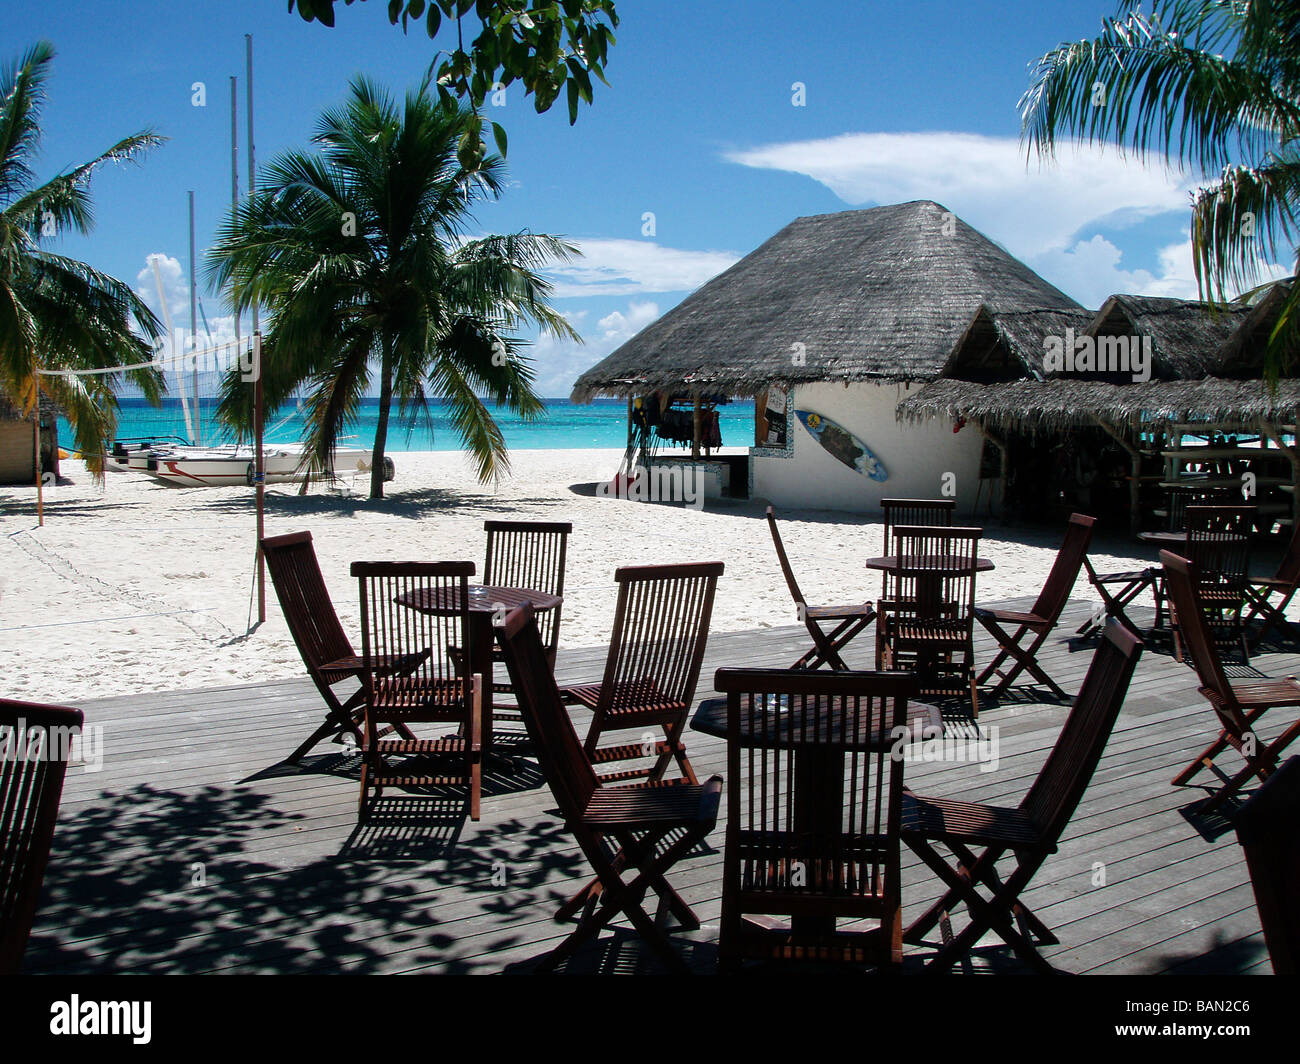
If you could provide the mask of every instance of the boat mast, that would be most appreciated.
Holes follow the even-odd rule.
[[[258,307],[254,300],[251,311],[255,379],[254,386],[255,477],[257,546],[256,555],[258,614],[259,624],[266,619],[264,556],[261,547],[264,529],[265,470],[263,448],[263,394],[261,337],[258,328]],[[253,46],[251,34],[246,34],[246,72],[248,159],[248,188],[250,200],[255,196],[255,156],[253,110]]]
[[[191,379],[194,402],[194,437],[192,442],[196,445],[201,445],[201,420],[198,379],[198,363],[196,343],[197,333],[196,307],[197,295],[197,284],[195,274],[195,236],[194,191],[190,190],[188,194],[189,224],[190,319],[190,327]]]
[[[230,76],[231,102],[231,192],[232,222],[238,209],[239,199],[238,156],[237,77]],[[234,307],[234,325],[235,349],[237,354],[241,353],[240,313],[238,307]]]

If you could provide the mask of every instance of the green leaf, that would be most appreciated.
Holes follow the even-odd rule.
[[[579,86],[575,80],[569,80],[567,85],[569,118],[571,125],[575,124],[578,116]]]
[[[424,13],[426,5],[425,0],[409,0],[408,7],[408,13],[411,18],[419,20]]]
[[[388,9],[388,16],[391,24],[396,25],[403,9],[403,4],[404,0],[389,0]]]
[[[427,16],[427,34],[430,39],[435,38],[440,28],[442,16],[437,4],[430,4]]]
[[[499,123],[493,122],[492,125],[494,139],[500,154],[504,158],[507,154],[507,137],[505,129]]]

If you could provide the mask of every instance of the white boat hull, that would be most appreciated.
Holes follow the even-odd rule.
[[[248,451],[193,453],[177,452],[155,452],[147,461],[144,471],[159,480],[175,486],[206,487],[237,485],[251,485],[255,482],[253,456]],[[299,470],[301,452],[277,449],[264,454],[265,484],[291,483],[302,478]],[[334,475],[340,477],[369,473],[371,452],[353,449],[340,449],[335,452]]]

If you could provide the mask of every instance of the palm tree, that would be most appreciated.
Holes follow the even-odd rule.
[[[454,427],[473,456],[482,481],[508,471],[506,444],[480,392],[529,419],[545,409],[532,388],[533,373],[512,330],[526,320],[558,335],[579,338],[565,319],[546,302],[551,288],[535,271],[551,258],[566,259],[577,249],[553,237],[526,233],[467,239],[473,202],[500,193],[500,158],[486,158],[472,172],[461,167],[456,153],[474,119],[471,111],[444,107],[424,86],[407,94],[401,107],[369,78],[357,77],[342,108],[324,113],[313,138],[319,152],[289,152],[277,158],[260,179],[258,193],[233,213],[210,254],[209,275],[241,310],[260,303],[270,314],[262,358],[264,399],[269,410],[304,389],[310,467],[328,470],[335,441],[359,411],[362,398],[378,377],[379,408],[371,480],[371,498],[383,496],[384,454],[394,396],[403,419],[430,418],[429,396],[446,397]],[[244,435],[251,429],[251,386],[234,371],[225,379],[218,415]]]
[[[162,392],[162,377],[152,362],[151,342],[161,336],[161,324],[129,286],[77,260],[52,252],[44,245],[62,232],[88,233],[94,224],[87,184],[93,170],[108,162],[132,160],[162,139],[147,130],[121,140],[95,159],[64,171],[37,186],[31,167],[40,145],[40,117],[45,98],[44,86],[55,52],[48,42],[40,42],[0,73],[0,388],[26,413],[34,410],[42,393],[60,405],[72,426],[77,446],[95,478],[102,476],[104,452],[116,430],[118,405],[115,389],[124,374],[155,404]],[[45,376],[38,371],[70,371],[136,365],[120,374]]]
[[[1116,144],[1143,157],[1157,155],[1207,174],[1216,173],[1193,197],[1191,231],[1194,264],[1202,297],[1222,299],[1257,280],[1262,256],[1276,255],[1279,242],[1294,243],[1300,187],[1300,0],[1176,0],[1154,4],[1148,15],[1139,0],[1126,0],[1096,39],[1061,45],[1037,61],[1032,86],[1020,102],[1025,136],[1041,155],[1050,155],[1060,134]],[[1300,285],[1293,285],[1268,351],[1272,375],[1291,361],[1300,332]]]

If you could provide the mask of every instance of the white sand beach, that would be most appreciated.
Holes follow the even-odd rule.
[[[97,487],[80,462],[65,460],[61,470],[70,483],[45,490],[45,527],[37,528],[34,487],[0,487],[0,659],[6,696],[58,702],[150,691],[216,686],[304,675],[268,582],[268,620],[250,634],[254,528],[253,493],[245,487],[187,489],[166,487],[140,474],[111,474]],[[383,502],[368,502],[364,482],[351,494],[314,487],[306,497],[290,486],[267,489],[267,534],[310,529],[337,609],[355,639],[357,634],[357,591],[347,569],[357,559],[471,559],[481,568],[484,548],[483,521],[490,518],[571,520],[576,528],[570,542],[562,643],[567,646],[602,646],[609,638],[615,599],[613,572],[620,565],[720,559],[727,562],[714,613],[714,631],[739,631],[798,622],[758,502],[709,501],[702,510],[593,497],[572,491],[572,486],[607,480],[617,469],[622,452],[606,450],[525,450],[512,453],[513,474],[495,488],[479,486],[459,452],[397,453],[397,478]],[[816,604],[870,599],[879,592],[879,575],[865,571],[862,560],[882,550],[879,519],[829,512],[791,511],[780,513],[786,543],[808,600]],[[1038,593],[1053,558],[1062,530],[1028,531],[961,514],[959,522],[987,525],[983,552],[997,567],[979,578],[981,602]],[[1093,554],[1102,567],[1155,560],[1144,554],[1106,554],[1106,548],[1126,550],[1123,536],[1111,536]]]

